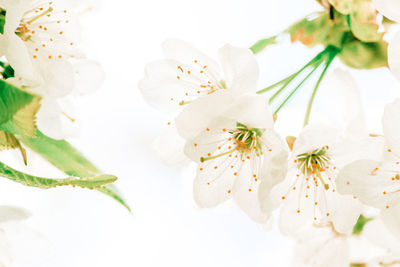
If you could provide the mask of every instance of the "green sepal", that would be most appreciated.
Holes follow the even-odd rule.
[[[255,54],[259,53],[260,52],[266,48],[268,46],[276,43],[276,40],[277,36],[272,36],[272,37],[260,40],[250,47],[250,50]]]
[[[368,218],[363,216],[364,215],[360,215],[354,227],[353,226],[353,230],[352,234],[355,235],[360,235],[362,232],[364,228],[367,223],[373,220],[372,218]]]
[[[329,3],[339,12],[344,15],[346,15],[350,13],[353,9],[354,8],[353,1],[354,0],[328,0]]]
[[[60,179],[46,178],[30,175],[16,170],[0,162],[0,176],[4,177],[18,183],[22,184],[26,186],[35,187],[43,189],[47,189],[56,187],[61,186],[77,186],[82,188],[91,189],[97,189],[114,182],[118,179],[114,176],[110,175],[101,175],[97,176],[80,178],[76,177],[69,177],[64,179]]]
[[[322,45],[326,47],[330,45],[335,47],[340,48],[343,42],[343,39],[345,35],[350,29],[346,18],[338,13],[335,13],[334,19],[331,19],[329,12],[319,12],[316,17],[312,18],[306,18],[300,21],[292,26],[288,29],[288,33],[290,34],[292,42],[298,41],[308,47],[313,47],[317,45]]]
[[[356,40],[344,44],[342,50],[338,56],[344,64],[352,68],[359,69],[371,69],[383,67],[388,67],[388,55],[387,53],[388,43],[384,41],[377,42],[371,43],[367,43]]]

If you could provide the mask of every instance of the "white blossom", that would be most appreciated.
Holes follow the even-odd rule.
[[[261,223],[266,223],[270,217],[270,211],[266,212],[262,210],[260,200],[270,193],[262,188],[267,184],[276,183],[282,180],[285,176],[287,164],[287,153],[286,146],[279,136],[273,129],[273,120],[266,101],[262,96],[254,95],[244,95],[239,97],[224,111],[205,124],[199,134],[188,141],[185,148],[186,155],[198,164],[197,173],[194,184],[194,199],[200,207],[208,208],[213,207],[233,197],[238,206],[254,220]]]

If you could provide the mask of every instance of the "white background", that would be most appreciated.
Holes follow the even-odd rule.
[[[208,54],[215,55],[217,49],[226,43],[247,47],[257,40],[279,32],[298,19],[320,8],[313,0],[249,0],[245,1],[233,0],[150,0],[142,1],[104,0],[101,7],[82,17],[83,33],[83,48],[90,57],[102,63],[107,74],[106,82],[98,92],[77,102],[79,118],[82,126],[80,136],[70,140],[105,172],[119,176],[118,186],[132,208],[132,213],[98,192],[68,188],[45,191],[24,187],[4,180],[0,181],[0,204],[20,205],[27,208],[34,214],[27,224],[31,230],[22,230],[16,253],[16,266],[67,267],[84,267],[211,266],[288,266],[290,259],[290,240],[281,236],[277,230],[267,231],[249,219],[230,202],[215,210],[199,210],[193,202],[191,195],[191,177],[181,175],[182,169],[164,166],[151,146],[153,140],[166,125],[169,118],[145,104],[136,86],[143,73],[144,66],[149,62],[162,57],[160,44],[167,38],[172,37],[187,40]],[[383,104],[390,102],[397,94],[396,83],[387,70],[377,70],[373,72],[354,72],[361,89],[363,101],[372,131],[379,132]],[[298,45],[287,43],[270,49],[258,56],[261,69],[260,89],[297,69],[313,56],[319,49],[310,50]],[[285,123],[278,126],[284,134],[294,134],[299,128],[304,111],[305,89],[282,115]],[[60,174],[30,153],[30,167],[26,170],[39,175]],[[1,156],[12,165],[18,154],[5,153]],[[31,250],[36,256],[34,261],[20,255]],[[27,237],[24,231],[33,231],[33,239]]]

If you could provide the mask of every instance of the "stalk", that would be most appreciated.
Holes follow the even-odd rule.
[[[329,67],[333,61],[333,60],[339,52],[337,49],[334,49],[334,50],[330,47],[325,48],[330,50],[329,56],[327,62],[315,86],[308,103],[305,118],[303,127],[304,126],[306,126],[309,122],[311,112],[313,104],[316,94],[323,79]]]
[[[324,61],[319,61],[321,62],[318,62],[314,69],[299,83],[285,99],[275,111],[274,114],[277,114],[283,107],[291,98],[297,91],[309,78],[320,66],[323,62]]]

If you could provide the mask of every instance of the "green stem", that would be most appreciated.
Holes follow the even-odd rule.
[[[334,57],[340,52],[336,49],[332,50],[332,48],[328,46],[326,50],[329,49],[329,56],[326,64],[315,86],[308,103],[304,123],[303,127],[304,126],[306,126],[309,122],[311,112],[313,104],[316,94],[323,79],[329,67],[333,61]]]
[[[285,99],[275,111],[274,114],[277,114],[283,107],[291,98],[304,83],[319,67],[323,62],[324,61],[320,61],[310,73],[299,83],[296,87]]]
[[[265,88],[258,91],[257,90],[257,94],[261,94],[271,90],[272,89],[273,89],[278,86],[284,83],[297,73],[295,73],[291,75],[271,85]]]
[[[280,34],[273,36],[268,38],[262,39],[258,41],[249,48],[254,54],[256,54],[260,52],[266,48],[268,46],[276,43],[276,40],[279,35]]]

